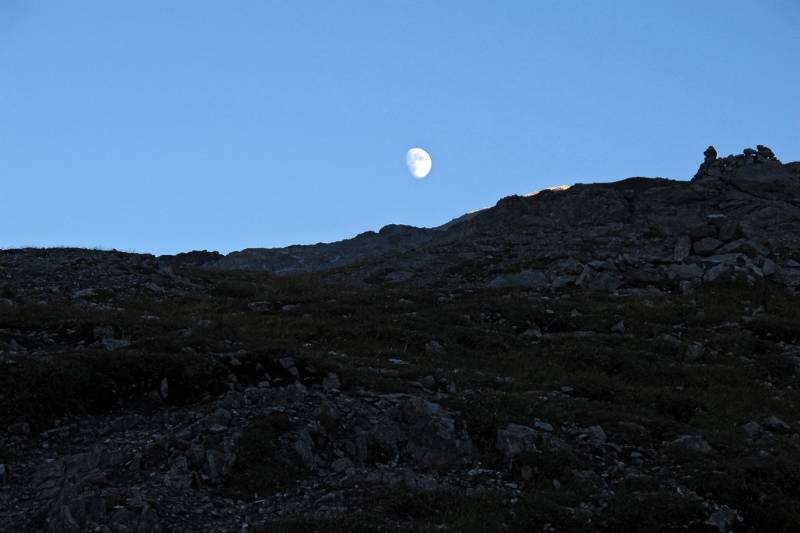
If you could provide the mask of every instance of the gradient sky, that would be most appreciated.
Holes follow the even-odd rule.
[[[164,253],[199,249],[222,250],[336,240],[391,223],[436,226],[465,212],[494,204],[501,197],[560,184],[611,180],[643,175],[687,179],[694,173],[709,143],[725,155],[759,143],[769,145],[783,161],[800,160],[800,1],[484,1],[452,0],[120,1],[0,0],[0,247],[69,245]],[[431,153],[434,169],[425,180],[415,180],[405,169],[405,151],[419,145]]]

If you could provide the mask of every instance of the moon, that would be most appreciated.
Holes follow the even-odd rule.
[[[430,172],[432,165],[432,161],[428,152],[421,148],[416,147],[408,150],[406,154],[406,162],[409,172],[415,177],[419,179],[425,178]]]

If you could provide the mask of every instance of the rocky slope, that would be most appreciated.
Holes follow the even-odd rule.
[[[711,150],[691,183],[639,178],[505,199],[496,206],[439,229],[392,228],[342,244],[317,246],[312,256],[297,248],[280,265],[318,265],[323,271],[291,274],[207,267],[231,258],[203,251],[167,257],[73,249],[0,250],[0,531],[16,532],[451,531],[707,531],[797,531],[800,527],[800,302],[797,294],[798,164],[780,164],[766,148],[720,159]],[[352,249],[357,260],[346,266],[326,254],[338,246],[337,254]]]

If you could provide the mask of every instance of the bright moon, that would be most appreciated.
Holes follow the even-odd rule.
[[[421,179],[428,175],[432,166],[432,161],[428,152],[421,148],[412,148],[407,151],[406,158],[406,163],[410,173],[416,178]]]

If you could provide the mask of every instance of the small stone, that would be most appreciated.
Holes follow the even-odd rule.
[[[159,387],[159,395],[162,399],[166,400],[169,394],[169,385],[168,380],[165,376],[160,382]]]
[[[686,356],[690,361],[694,361],[700,359],[703,355],[705,351],[704,345],[698,342],[691,342],[687,347],[686,352]]]
[[[765,258],[761,268],[764,277],[768,277],[774,275],[778,270],[778,266],[775,262],[768,258]]]
[[[771,431],[779,432],[782,431],[788,431],[791,427],[779,418],[775,416],[770,416],[763,421],[763,426]]]
[[[295,365],[295,361],[293,357],[288,356],[279,359],[279,364],[291,375],[296,378],[299,377],[299,372]]]
[[[613,333],[620,334],[624,334],[626,330],[625,326],[624,321],[619,321],[611,327],[611,332]]]
[[[326,391],[339,390],[341,385],[338,375],[335,373],[329,373],[322,381],[322,386]]]
[[[597,425],[593,425],[587,429],[587,433],[589,441],[599,444],[604,444],[607,440],[607,436],[605,432],[601,426]]]
[[[289,371],[293,368],[295,367],[295,361],[293,357],[288,356],[286,357],[280,358],[278,362],[285,370]]]
[[[530,328],[523,332],[522,335],[523,337],[532,338],[538,338],[542,337],[542,333],[540,329],[537,327],[533,327],[535,328]]]
[[[100,345],[104,347],[106,350],[111,351],[123,348],[129,347],[131,343],[130,341],[125,339],[107,338],[103,338],[100,342],[99,340]]]
[[[72,294],[73,299],[79,299],[95,297],[97,295],[97,291],[92,288],[88,288],[82,289],[76,291]]]
[[[273,303],[269,301],[255,301],[247,304],[248,309],[254,312],[258,312],[262,313],[272,311],[274,307]]]
[[[0,464],[0,484],[5,484],[7,480],[7,468],[5,464]]]
[[[721,531],[729,531],[734,525],[738,519],[738,515],[737,511],[730,509],[722,509],[711,514],[705,523],[705,524],[716,528]]]
[[[745,433],[750,439],[755,439],[759,438],[762,434],[763,430],[760,424],[754,421],[751,421],[739,427],[739,429]]]
[[[444,348],[440,343],[435,340],[430,340],[425,346],[426,354],[431,355],[439,354],[444,352]]]
[[[687,234],[683,236],[679,237],[674,247],[673,255],[673,259],[679,262],[684,260],[690,255],[692,246],[691,239]]]

